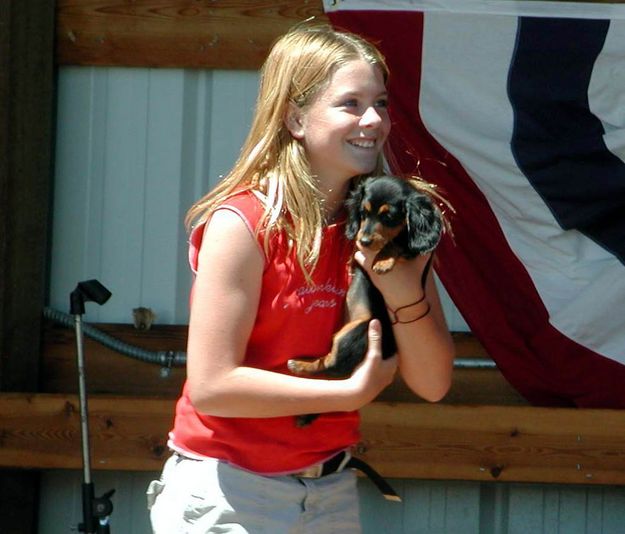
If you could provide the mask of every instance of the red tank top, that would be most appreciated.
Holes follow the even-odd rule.
[[[263,231],[256,238],[265,260],[261,294],[256,321],[247,346],[245,365],[289,374],[286,363],[290,358],[302,356],[323,356],[330,350],[333,335],[342,325],[344,302],[349,280],[349,264],[352,254],[352,245],[344,236],[344,221],[324,228],[320,258],[312,275],[313,283],[308,285],[283,232],[276,232],[272,235],[269,250],[265,255]],[[357,412],[339,412],[322,414],[309,426],[297,428],[294,417],[254,418],[226,418],[203,415],[197,412],[189,401],[186,384],[176,406],[175,420],[169,443],[171,448],[191,457],[210,457],[222,459],[242,468],[263,474],[279,474],[293,472],[325,460],[359,440],[359,420]],[[263,211],[262,203],[251,192],[243,192],[229,199],[220,209],[228,209],[240,216],[254,236]],[[194,229],[190,237],[189,257],[191,268],[195,271],[204,228],[202,224]]]

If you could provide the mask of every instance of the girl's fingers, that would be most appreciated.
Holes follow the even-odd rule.
[[[381,356],[381,322],[377,319],[372,319],[369,323],[368,330],[368,334],[369,342],[368,347],[369,352],[376,356]]]
[[[359,250],[357,250],[354,255],[354,258],[357,263],[363,268],[366,260],[364,253]]]

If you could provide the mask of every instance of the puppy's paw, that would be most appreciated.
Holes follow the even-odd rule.
[[[382,259],[378,260],[375,260],[372,266],[372,270],[377,274],[385,274],[392,270],[396,262],[396,258],[392,257]]]
[[[308,375],[320,370],[320,360],[311,360],[295,359],[291,359],[287,361],[287,366],[289,370],[293,373],[299,375]]]
[[[287,361],[287,366],[289,370],[290,371],[295,374],[304,374],[305,372],[301,362],[297,360],[291,359]]]

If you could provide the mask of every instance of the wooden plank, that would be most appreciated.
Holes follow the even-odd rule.
[[[274,39],[285,32],[293,25],[314,16],[318,21],[326,21],[321,0],[259,0],[244,2],[233,0],[209,1],[169,0],[57,0],[57,44],[56,59],[59,64],[88,65],[182,67],[232,69],[256,69],[262,64]]]
[[[184,367],[175,367],[165,374],[160,366],[130,358],[84,335],[84,350],[86,369],[86,380],[88,391],[93,394],[102,394],[163,397],[173,399],[179,395],[185,375]],[[49,322],[45,324],[41,364],[42,368],[41,391],[51,393],[78,393],[78,377],[76,363],[76,343],[74,329]],[[187,327],[158,325],[147,331],[136,330],[132,325],[97,324],[93,326],[104,334],[135,347],[150,351],[186,351],[186,341]]]
[[[177,367],[164,375],[160,366],[131,359],[85,336],[84,350],[87,370],[86,376],[89,393],[96,394],[154,396],[174,399],[180,393],[185,374],[184,368]],[[50,393],[78,393],[74,329],[47,322],[44,331],[44,337],[40,391]],[[510,405],[528,404],[505,379],[498,370],[479,370],[459,369],[454,372],[452,388],[443,402],[456,404],[460,403]],[[139,331],[130,325],[116,324],[99,324],[94,326],[106,334],[131,345],[152,351],[185,351],[187,326],[154,325],[150,331]],[[458,358],[488,358],[484,348],[471,333],[453,333]],[[394,402],[418,402],[417,397],[406,387],[400,377],[380,395],[379,400]]]
[[[1,394],[0,399],[0,466],[30,468],[82,468],[80,416],[80,406],[78,397],[74,395],[20,394]],[[88,401],[92,468],[118,470],[158,470],[167,455],[166,445],[167,433],[172,422],[174,406],[172,400],[112,397],[90,397]]]
[[[573,484],[623,484],[625,480],[625,412],[621,410],[522,407],[419,405],[373,403],[363,410],[363,432],[362,457],[388,476],[424,479],[450,479],[517,482],[547,482]]]
[[[576,484],[625,484],[625,412],[621,410],[603,410],[523,407],[463,406],[375,402],[362,410],[362,439],[357,455],[369,462],[385,476],[401,478],[565,483]],[[39,468],[81,468],[78,398],[73,395],[52,395],[2,394],[0,398],[0,466]],[[174,405],[170,400],[123,397],[92,396],[89,400],[93,469],[159,471],[167,454],[166,437],[171,425]]]

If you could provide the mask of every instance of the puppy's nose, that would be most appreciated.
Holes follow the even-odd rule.
[[[360,237],[359,242],[363,247],[368,247],[372,244],[372,240],[371,236],[367,235],[363,235],[365,236]]]

